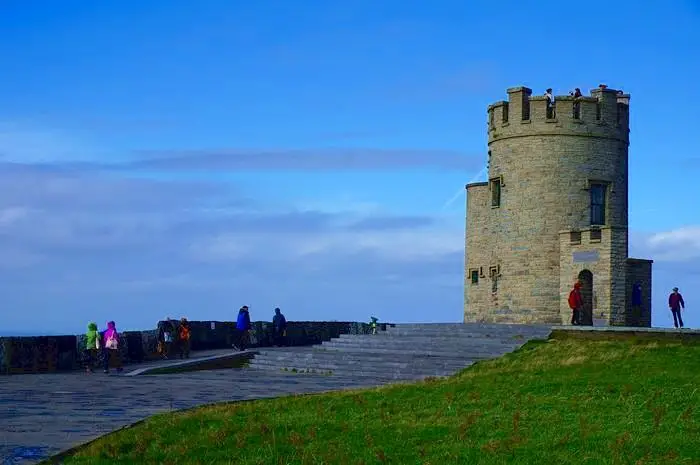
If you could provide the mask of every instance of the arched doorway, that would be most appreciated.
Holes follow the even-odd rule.
[[[584,269],[578,275],[578,280],[581,285],[581,293],[583,301],[583,310],[581,316],[581,325],[593,325],[593,275],[590,270]]]

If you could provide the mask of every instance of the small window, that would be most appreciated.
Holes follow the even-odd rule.
[[[508,122],[509,116],[509,107],[508,103],[505,103],[502,108],[503,108],[502,113],[502,122],[504,123]]]
[[[496,178],[490,180],[491,194],[491,207],[500,207],[501,201],[501,181],[500,177]]]
[[[491,109],[490,113],[489,111],[489,125],[492,129],[494,126],[495,117],[494,113],[494,109]]]
[[[578,120],[579,118],[580,120],[581,106],[580,101],[574,101],[573,106],[573,118]]]
[[[526,121],[530,119],[530,102],[527,98],[523,100],[522,107],[522,121]]]
[[[596,103],[596,120],[599,121],[601,120],[601,107],[600,103]]]
[[[570,234],[570,244],[575,245],[581,244],[581,232],[579,231],[571,231]]]
[[[471,271],[470,269],[471,284],[478,284],[479,280],[479,270],[477,269],[472,269]]]
[[[601,229],[595,228],[590,230],[590,241],[593,242],[600,242],[602,239],[602,233]]]
[[[602,183],[592,183],[590,186],[590,225],[605,225],[606,217],[605,213],[606,195],[607,185]]]

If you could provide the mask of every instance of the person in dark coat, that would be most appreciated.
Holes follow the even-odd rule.
[[[285,316],[281,312],[280,308],[275,308],[275,314],[272,321],[273,331],[273,345],[278,346],[284,345],[286,336],[287,322]]]
[[[241,351],[245,350],[248,343],[248,339],[249,333],[252,327],[249,312],[248,306],[243,306],[239,311],[237,319],[236,327],[238,335],[238,343],[234,344],[234,348],[236,348]]]
[[[683,328],[684,325],[681,314],[681,310],[685,308],[685,304],[682,295],[678,292],[678,288],[674,287],[672,292],[669,296],[669,307],[673,315],[674,320],[674,324],[676,328]]]

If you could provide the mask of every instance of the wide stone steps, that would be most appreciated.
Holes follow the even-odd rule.
[[[387,331],[399,329],[405,329],[413,331],[417,331],[429,329],[438,329],[442,331],[466,330],[481,331],[509,331],[513,332],[517,331],[526,332],[544,332],[551,331],[551,327],[547,325],[511,324],[477,323],[399,323],[392,326],[387,326]]]
[[[477,361],[495,358],[517,349],[531,339],[546,339],[552,330],[547,326],[459,324],[449,323],[445,324],[400,324],[372,335],[345,335],[312,347],[294,347],[281,350],[261,350],[250,363],[251,369],[319,373],[344,379],[361,379],[368,383],[378,383],[403,380],[414,380],[435,376],[449,376],[469,366]]]
[[[379,332],[378,335],[383,333],[387,335],[401,335],[401,336],[421,334],[427,336],[448,337],[452,336],[471,337],[489,337],[493,338],[502,337],[514,337],[518,336],[527,337],[546,337],[552,330],[546,327],[538,327],[532,328],[519,326],[511,328],[479,328],[472,325],[466,325],[454,327],[435,327],[429,326],[418,328],[408,328],[401,325],[397,325],[394,327],[388,327],[385,332]]]
[[[400,354],[419,356],[444,357],[454,357],[456,353],[448,348],[423,348],[419,347],[409,348],[396,348],[390,345],[383,347],[368,347],[348,345],[346,346],[320,346],[320,350],[350,353],[372,353],[379,357],[384,357],[394,355],[402,355]],[[470,359],[480,359],[497,357],[505,353],[510,352],[515,349],[507,348],[493,348],[488,350],[476,348],[467,352],[462,352],[464,357]]]
[[[425,368],[452,369],[458,370],[472,363],[472,360],[462,359],[445,359],[433,357],[424,357],[381,359],[366,357],[359,358],[339,357],[334,357],[330,354],[323,354],[311,353],[306,356],[274,357],[264,357],[251,360],[251,366],[276,365],[314,367],[330,369],[350,368],[355,369],[378,369],[387,370],[416,368],[421,370]]]
[[[352,347],[381,348],[389,346],[398,349],[410,349],[417,348],[433,350],[446,349],[450,351],[458,352],[461,350],[475,350],[486,351],[504,349],[509,350],[513,350],[524,344],[525,340],[508,340],[470,339],[462,340],[453,338],[451,339],[442,339],[438,340],[424,337],[408,337],[396,339],[387,339],[381,336],[377,336],[369,339],[334,339],[330,341],[324,341],[321,346],[323,348],[339,348]]]
[[[522,341],[532,336],[528,336],[508,334],[498,335],[500,334],[476,333],[453,333],[449,334],[439,333],[434,334],[413,332],[396,333],[387,331],[378,333],[373,335],[355,335],[343,334],[338,337],[333,339],[333,341],[344,341],[348,340],[357,341],[373,341],[378,339],[392,341],[399,340],[427,339],[437,342],[443,341],[447,343],[464,341],[465,342],[475,341],[498,342],[509,343]],[[533,337],[538,337],[541,335],[536,335]]]
[[[272,352],[259,351],[259,357],[250,361],[253,362],[257,360],[286,361],[299,359],[304,360],[345,360],[361,362],[388,363],[409,363],[426,360],[436,364],[461,364],[467,359],[463,356],[455,354],[450,357],[441,357],[419,356],[408,354],[395,354],[389,357],[377,357],[377,353],[367,352],[360,353],[356,352],[328,351],[318,347],[307,347],[305,351],[283,352],[278,351]]]

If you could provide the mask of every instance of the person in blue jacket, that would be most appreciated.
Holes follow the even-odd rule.
[[[237,319],[236,327],[238,335],[238,343],[234,344],[234,348],[236,348],[241,351],[244,351],[248,342],[248,336],[249,332],[252,327],[249,312],[248,306],[244,305],[239,311]]]

